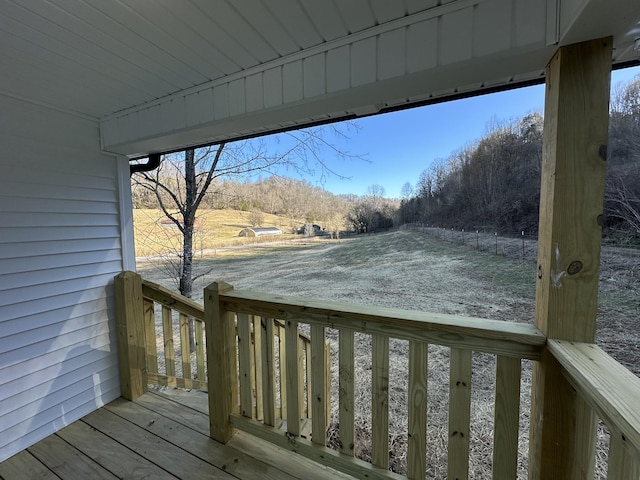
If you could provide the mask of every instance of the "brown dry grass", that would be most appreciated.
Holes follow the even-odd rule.
[[[254,238],[238,237],[239,232],[244,228],[251,227],[249,220],[251,212],[232,210],[211,210],[203,209],[199,211],[196,223],[194,247],[196,254],[204,253],[208,250],[212,250],[226,247],[267,241],[266,237]],[[166,225],[161,222],[167,218],[160,209],[134,209],[134,229],[136,256],[145,257],[182,252],[182,242],[179,229],[174,225]],[[303,222],[293,222],[289,218],[263,213],[264,226],[272,226],[280,228],[284,234],[277,239],[282,240],[293,238],[292,229],[300,226]]]
[[[509,321],[532,322],[535,281],[535,263],[477,251],[467,246],[452,244],[419,232],[395,232],[338,241],[326,241],[313,244],[264,247],[244,257],[228,257],[222,254],[201,260],[199,268],[213,271],[200,283],[199,288],[213,281],[226,281],[236,288],[409,309],[474,316]],[[599,344],[638,374],[640,335],[636,327],[640,312],[637,300],[639,282],[637,269],[621,267],[631,265],[628,254],[605,249],[603,256],[601,302],[598,320]],[[473,354],[472,421],[470,462],[470,478],[490,478],[491,469],[495,358],[491,355]],[[428,478],[446,478],[449,349],[433,345],[429,347],[428,409]],[[390,461],[395,471],[402,472],[406,467],[407,342],[394,339],[390,345]],[[370,392],[371,370],[370,336],[359,333],[356,337],[356,426],[358,435],[356,450],[361,459],[370,457]],[[519,478],[526,478],[531,362],[523,362],[521,410]],[[332,364],[332,422],[328,439],[335,444],[337,432],[337,364]],[[165,284],[170,283],[150,264],[141,265],[142,275]],[[337,336],[335,330],[327,333],[331,346],[333,359],[337,358]],[[604,478],[603,454],[599,452],[600,477]],[[607,439],[604,433],[600,444],[605,445]]]

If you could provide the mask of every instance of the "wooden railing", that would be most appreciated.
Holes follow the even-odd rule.
[[[124,282],[134,282],[141,288],[143,311],[139,327],[144,344],[144,382],[153,385],[203,390],[208,391],[204,326],[204,306],[176,293],[156,283],[142,279],[138,275],[131,272],[125,272],[116,282],[122,286]],[[262,419],[262,368],[260,340],[264,322],[258,317],[251,319],[249,331],[243,330],[239,338],[248,338],[250,347],[242,350],[249,353],[248,363],[242,373],[250,382],[252,394],[252,408],[254,417]],[[285,323],[274,319],[270,327],[275,340],[277,365],[284,365],[286,353]],[[310,378],[310,337],[299,331],[297,339],[300,353],[300,371],[304,372],[305,378]],[[277,378],[277,392],[276,413],[279,418],[283,418],[282,411],[287,409],[287,393],[284,382]],[[308,412],[305,407],[301,411],[301,418],[307,418]],[[286,376],[286,364],[282,374]]]
[[[492,474],[494,479],[517,478],[521,359],[539,360],[549,354],[557,361],[570,386],[565,399],[573,413],[565,421],[570,441],[557,447],[567,451],[575,478],[593,478],[597,417],[610,429],[607,475],[611,479],[640,479],[640,414],[636,404],[640,396],[640,380],[595,345],[546,339],[537,328],[531,325],[278,296],[238,291],[225,284],[213,284],[205,289],[204,308],[128,271],[116,278],[123,397],[134,398],[143,392],[146,382],[206,389],[209,393],[211,437],[225,443],[237,428],[359,478],[402,478],[389,471],[389,339],[408,340],[408,445],[406,478],[425,479],[427,451],[427,345],[439,345],[449,348],[449,406],[447,478],[469,479],[470,423],[472,352],[483,352],[496,356],[493,434]],[[355,459],[354,336],[358,332],[371,338],[371,463]],[[338,366],[339,395],[333,407],[337,417],[339,451],[328,447],[326,435],[331,413],[329,358]],[[195,368],[186,367],[186,316],[195,318],[196,345],[205,346],[203,353],[195,352]],[[162,324],[164,361],[175,366],[161,375],[157,370],[156,324]],[[328,350],[326,335],[327,328],[336,329],[338,337]],[[176,349],[171,331],[183,331]],[[151,302],[161,305],[157,320]],[[530,442],[545,441],[534,436]],[[303,326],[311,335],[300,333]]]
[[[575,451],[571,453],[576,463],[574,470],[580,472],[582,476],[576,478],[593,478],[596,435],[595,428],[597,416],[607,427],[610,433],[608,455],[607,476],[609,480],[627,480],[640,478],[640,409],[638,405],[640,398],[640,379],[634,375],[594,344],[548,340],[548,350],[561,365],[565,376],[577,394],[576,425],[574,433],[578,441],[574,442]]]
[[[408,478],[424,478],[426,470],[427,344],[435,344],[450,347],[448,478],[468,478],[469,459],[472,352],[477,351],[497,355],[493,471],[494,478],[515,478],[517,470],[521,359],[539,360],[546,339],[536,328],[530,325],[415,312],[235,291],[230,286],[214,284],[205,290],[205,311],[211,311],[217,352],[225,352],[220,360],[226,371],[220,373],[227,379],[209,400],[213,437],[223,442],[237,428],[355,476],[370,478],[398,478],[389,471],[389,339],[409,340]],[[285,337],[294,339],[300,325],[308,325],[311,333],[311,378],[308,382],[307,410],[311,412],[311,441],[301,438],[303,424],[300,413],[302,409],[300,355],[296,341],[287,342],[285,360],[280,365],[279,378],[285,379],[288,402],[282,429],[278,423],[274,405],[276,393],[274,388],[275,364],[270,318],[285,321]],[[371,464],[354,458],[354,332],[371,335],[371,444]],[[262,419],[253,415],[251,407],[251,385],[243,373],[249,364],[250,355],[242,338],[248,334],[253,315],[265,319],[261,342],[262,349],[264,414]],[[326,360],[325,331],[328,327],[338,331],[339,396],[338,415],[340,453],[327,447],[326,434],[330,401]],[[240,385],[240,404],[231,401],[236,385]],[[237,322],[238,342],[222,332],[232,332]]]

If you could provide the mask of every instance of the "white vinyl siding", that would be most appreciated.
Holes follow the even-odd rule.
[[[100,153],[98,122],[6,97],[0,95],[0,108],[3,113],[0,122],[0,186],[0,461],[14,454],[118,396],[119,392],[113,290],[113,277],[123,269],[120,217],[118,163],[115,157]]]

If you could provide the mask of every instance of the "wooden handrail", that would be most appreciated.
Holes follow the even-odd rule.
[[[261,348],[264,419],[259,423],[251,413],[245,367],[241,366],[239,387],[242,406],[240,415],[228,407],[216,420],[216,436],[222,424],[227,436],[233,427],[245,430],[276,444],[293,450],[339,470],[372,478],[399,478],[389,471],[388,405],[389,401],[389,338],[409,340],[411,362],[409,366],[409,424],[408,479],[425,478],[427,344],[436,344],[451,347],[449,449],[450,453],[449,474],[450,478],[467,478],[470,429],[472,350],[497,355],[494,437],[504,452],[494,452],[494,478],[512,478],[517,468],[521,359],[539,360],[547,340],[535,326],[451,315],[426,313],[241,291],[226,288],[221,292],[215,284],[209,291],[214,292],[215,306],[223,322],[233,323],[230,313],[236,313],[239,335],[247,337],[252,316],[262,318]],[[372,406],[371,463],[365,464],[354,458],[354,390],[354,332],[371,335]],[[326,454],[326,428],[329,422],[331,399],[328,390],[330,382],[326,361],[330,356],[324,347],[327,328],[337,329],[339,337],[339,439],[341,455]],[[289,337],[299,324],[310,325],[311,350],[305,353],[308,377],[300,382],[299,367],[300,351],[287,340],[284,356],[280,345],[280,361],[276,366],[274,345],[276,330],[283,328]],[[305,383],[307,395],[306,403],[311,423],[311,441],[300,433],[305,418],[296,397],[286,410],[275,407],[278,391],[282,403],[284,391],[290,397]],[[243,351],[249,344],[239,338],[237,343],[219,344],[217,348],[239,348],[238,357],[245,366],[252,352]],[[276,376],[280,381],[280,389],[275,388]]]
[[[236,312],[307,323],[332,328],[343,328],[366,333],[387,335],[395,338],[420,341],[452,347],[456,347],[520,358],[539,360],[542,348],[546,342],[546,337],[533,325],[443,314],[437,314],[383,307],[358,305],[332,301],[301,299],[301,298],[233,290],[220,295],[220,300],[226,310]]]
[[[142,292],[144,297],[152,300],[160,304],[171,308],[179,312],[203,321],[204,315],[204,309],[203,305],[168,289],[156,283],[142,279]]]
[[[593,344],[555,340],[549,339],[548,349],[561,366],[565,376],[578,393],[610,429],[611,437],[608,472],[608,478],[638,478],[640,474],[640,411],[637,406],[640,395],[640,379],[597,346]],[[576,452],[576,456],[580,457],[580,452]]]

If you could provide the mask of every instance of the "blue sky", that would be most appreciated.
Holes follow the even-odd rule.
[[[309,182],[336,194],[350,193],[364,195],[370,185],[378,184],[384,187],[387,197],[399,199],[402,187],[407,181],[414,186],[422,171],[429,168],[434,161],[444,158],[468,144],[473,143],[482,138],[492,120],[507,121],[520,118],[531,112],[544,113],[544,85],[530,87],[390,113],[356,120],[358,131],[350,130],[348,139],[339,139],[334,141],[337,147],[356,155],[360,155],[366,160],[346,160],[329,156],[325,159],[337,173],[351,179],[327,178],[322,182],[318,179],[306,178]],[[640,73],[639,67],[612,72],[612,87],[621,82],[627,82]]]

